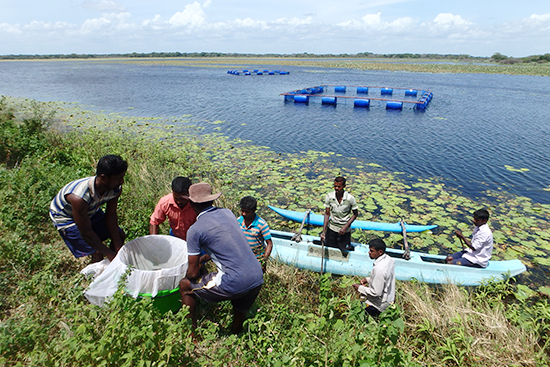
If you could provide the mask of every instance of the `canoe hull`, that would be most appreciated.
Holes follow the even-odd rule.
[[[356,229],[382,231],[402,233],[402,228],[400,223],[390,223],[356,220],[352,223],[351,228]],[[301,212],[278,208],[271,206],[267,206],[272,210],[283,217],[292,221],[301,223],[304,220],[305,212]],[[306,221],[306,225],[323,226],[324,216],[318,214],[310,213]],[[437,227],[437,225],[413,225],[405,224],[406,232],[420,232],[433,229]]]
[[[291,240],[293,233],[271,230],[273,243],[272,258],[283,263],[303,269],[320,272],[323,263],[323,271],[334,274],[365,277],[370,275],[374,262],[369,258],[367,245],[353,243],[356,251],[348,252],[332,248],[324,248],[324,258],[322,255],[319,237],[302,235],[302,241],[296,242]],[[387,253],[394,258],[396,279],[406,281],[415,279],[426,283],[445,284],[450,283],[468,286],[476,286],[489,279],[501,280],[510,276],[515,276],[525,271],[526,267],[518,260],[496,261],[490,261],[488,267],[483,269],[444,264],[445,256],[411,252],[411,260],[405,260],[401,257],[404,251],[388,248]]]

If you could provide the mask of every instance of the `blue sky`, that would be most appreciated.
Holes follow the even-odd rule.
[[[358,52],[464,54],[475,56],[490,56],[496,52],[515,57],[550,53],[550,0],[526,0],[522,2],[505,0],[344,0],[337,1],[313,0],[279,0],[275,1],[251,0],[206,0],[196,1],[154,0],[0,0],[0,55],[17,54],[54,54],[85,53],[101,54],[139,52],[203,52],[272,53],[354,53]]]

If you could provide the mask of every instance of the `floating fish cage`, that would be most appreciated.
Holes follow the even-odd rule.
[[[228,70],[227,72],[228,74],[237,75],[287,75],[291,73],[289,71],[275,70],[269,70],[265,69],[263,70],[255,69],[253,70]]]
[[[354,107],[361,108],[370,108],[371,106],[384,107],[390,110],[401,110],[405,108],[423,110],[426,108],[433,97],[433,92],[429,90],[381,87],[377,86],[357,86],[335,85],[321,85],[279,94],[284,96],[285,102],[291,102],[305,104],[312,102],[321,102],[322,105],[353,104]]]

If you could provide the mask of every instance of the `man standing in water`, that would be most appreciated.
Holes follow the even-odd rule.
[[[123,244],[125,233],[118,227],[117,206],[128,165],[119,155],[108,155],[101,158],[98,163],[95,176],[84,178],[71,182],[63,187],[51,202],[49,213],[54,224],[67,246],[76,258],[91,255],[93,262],[101,261],[105,255],[111,262]],[[109,238],[111,239],[110,247],[105,246],[102,242]],[[99,208],[106,203],[106,213]]]
[[[212,194],[211,186],[207,183],[203,182],[189,186],[189,200],[197,215],[197,221],[192,225],[187,234],[188,256],[188,268],[186,277],[179,282],[182,304],[189,306],[189,313],[194,329],[196,325],[196,296],[209,303],[215,303],[226,300],[230,300],[233,307],[233,320],[231,332],[236,334],[242,331],[246,314],[253,304],[260,291],[263,281],[263,272],[260,264],[251,250],[247,240],[234,215],[229,209],[218,208],[213,206],[213,201],[219,197],[221,193]],[[216,266],[217,271],[200,277],[200,250],[204,250]]]
[[[344,177],[339,176],[334,179],[334,191],[327,193],[324,203],[325,209],[323,230],[320,236],[322,241],[325,241],[325,246],[338,248],[342,251],[353,251],[354,248],[351,245],[351,225],[358,215],[358,207],[355,199],[352,195],[345,191],[346,181]]]

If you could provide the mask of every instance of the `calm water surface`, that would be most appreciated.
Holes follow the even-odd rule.
[[[474,74],[440,74],[289,67],[290,75],[238,76],[227,74],[227,69],[172,66],[140,66],[127,64],[80,61],[60,61],[56,62],[0,62],[0,94],[49,101],[78,102],[101,110],[136,116],[171,116],[192,115],[194,123],[204,125],[206,133],[220,127],[220,132],[231,137],[249,140],[258,145],[268,146],[278,152],[294,152],[308,150],[329,151],[379,164],[389,171],[395,171],[426,178],[438,177],[470,197],[481,197],[486,189],[500,188],[511,193],[529,197],[539,203],[550,203],[550,192],[544,191],[550,184],[550,102],[550,80],[546,77]],[[434,98],[425,112],[406,109],[402,111],[387,111],[383,108],[354,109],[351,103],[325,107],[318,102],[302,105],[285,102],[280,93],[321,84],[363,85],[428,89],[434,91]],[[530,170],[522,173],[506,170],[505,165]],[[222,119],[223,124],[209,124]],[[270,69],[281,68],[276,66],[262,67]]]

